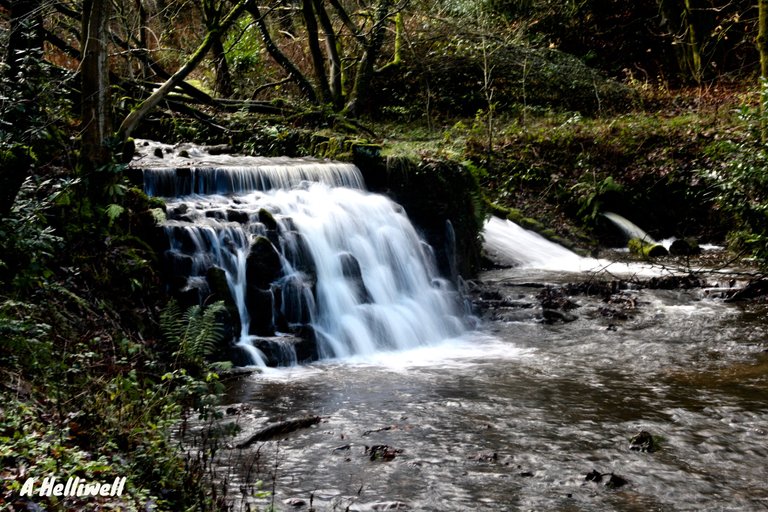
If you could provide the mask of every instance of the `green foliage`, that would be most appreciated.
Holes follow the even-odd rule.
[[[611,175],[599,180],[594,174],[585,173],[580,181],[570,188],[574,193],[579,206],[577,214],[588,223],[594,223],[603,210],[603,200],[608,193],[622,192],[622,186],[615,181]]]
[[[745,142],[735,145],[734,150],[724,169],[715,176],[717,195],[716,199],[720,209],[731,217],[734,228],[730,234],[730,243],[736,249],[746,251],[764,265],[768,262],[768,150],[764,145],[751,142]]]
[[[229,65],[232,72],[233,86],[235,95],[245,97],[251,96],[255,88],[267,73],[262,58],[262,45],[260,36],[250,17],[242,17],[227,34],[226,40],[224,44]],[[280,92],[279,86],[275,92]]]
[[[205,358],[217,352],[220,344],[224,341],[226,331],[219,320],[220,316],[225,313],[226,307],[223,301],[219,301],[204,308],[198,305],[192,306],[183,312],[176,301],[172,300],[163,311],[160,316],[160,323],[163,334],[167,342],[176,349],[175,354],[181,362],[202,366]]]
[[[0,219],[0,283],[13,284],[16,289],[28,289],[41,286],[52,276],[53,271],[49,266],[57,251],[62,248],[63,240],[48,223],[47,215],[56,207],[68,204],[71,200],[72,188],[77,184],[77,180],[66,179],[58,180],[42,180],[29,177],[23,184],[7,218]]]

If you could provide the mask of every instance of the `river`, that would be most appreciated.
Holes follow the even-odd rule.
[[[239,501],[265,508],[308,510],[310,501],[316,510],[551,510],[576,511],[721,510],[746,511],[768,509],[768,394],[765,306],[741,306],[706,297],[705,290],[645,290],[623,292],[628,301],[619,306],[626,318],[605,316],[605,302],[578,295],[575,322],[546,324],[534,308],[519,307],[499,320],[484,320],[476,331],[431,347],[266,371],[232,384],[225,399],[244,437],[267,422],[311,414],[323,416],[320,424],[241,451],[231,450],[222,455],[235,482],[262,480],[264,489],[276,495]],[[541,284],[590,278],[586,275],[508,268],[484,273],[479,279],[508,288],[510,296],[521,305],[534,303]],[[657,446],[653,452],[630,450],[630,439],[643,430],[651,434]],[[384,457],[371,457],[370,447],[389,446]],[[593,471],[604,475],[599,483],[586,477]]]

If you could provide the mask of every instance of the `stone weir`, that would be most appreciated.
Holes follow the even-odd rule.
[[[220,300],[225,301],[234,362],[243,365],[271,366],[288,365],[319,359],[341,358],[384,350],[400,350],[431,344],[459,335],[466,329],[466,311],[455,287],[437,273],[433,249],[419,237],[402,208],[384,195],[367,193],[360,171],[353,164],[309,159],[266,158],[215,154],[201,146],[178,147],[137,140],[137,153],[130,165],[135,172],[141,172],[146,193],[164,198],[166,205],[165,277],[173,293],[184,304],[207,304]]]

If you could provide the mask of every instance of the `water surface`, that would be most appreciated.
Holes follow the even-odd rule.
[[[412,510],[552,510],[575,511],[720,510],[747,511],[768,509],[768,393],[765,311],[760,306],[742,307],[700,297],[701,291],[643,291],[626,293],[639,306],[627,309],[627,320],[604,317],[599,300],[576,296],[578,321],[548,326],[536,318],[535,308],[518,313],[516,321],[486,321],[479,330],[432,347],[270,371],[244,379],[230,389],[228,401],[240,408],[241,439],[270,421],[321,414],[323,423],[227,456],[234,481],[261,478],[275,488],[274,502],[277,509],[294,509],[284,501],[296,497],[320,510],[373,510],[407,506]],[[486,280],[505,279],[512,282],[562,280],[564,276],[513,269],[485,275]],[[646,429],[660,444],[653,454],[629,450],[629,439]],[[514,285],[508,291],[516,300],[533,302],[539,288]],[[392,460],[371,460],[369,446],[388,445]],[[613,472],[628,482],[615,490],[604,484]],[[602,483],[584,480],[593,469],[605,476]],[[268,505],[272,498],[248,499],[260,507]]]

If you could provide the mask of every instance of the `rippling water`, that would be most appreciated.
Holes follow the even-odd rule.
[[[318,363],[305,367],[275,370],[245,378],[230,388],[227,400],[241,412],[232,418],[244,429],[238,440],[271,421],[312,414],[324,417],[320,424],[247,449],[221,454],[234,482],[264,480],[266,491],[274,485],[276,510],[307,510],[311,501],[316,510],[391,510],[406,506],[411,510],[523,510],[597,511],[700,510],[747,511],[768,509],[768,360],[764,309],[754,305],[749,309],[698,296],[697,291],[631,291],[638,306],[626,321],[605,318],[598,313],[599,302],[578,296],[577,322],[547,326],[525,310],[512,321],[486,322],[479,331],[434,347],[405,352],[379,354],[372,358]],[[659,450],[649,453],[629,450],[629,439],[644,429],[659,441]],[[365,446],[388,445],[393,460],[371,460]],[[531,300],[539,290],[517,285],[512,292],[523,300]],[[243,509],[249,502],[263,510],[273,499],[250,497],[236,505]],[[626,485],[612,489],[604,484],[613,472],[627,481]],[[601,483],[584,480],[592,470],[606,475]],[[512,270],[485,276],[489,279],[515,277]],[[290,498],[305,500],[303,508],[287,504]]]

